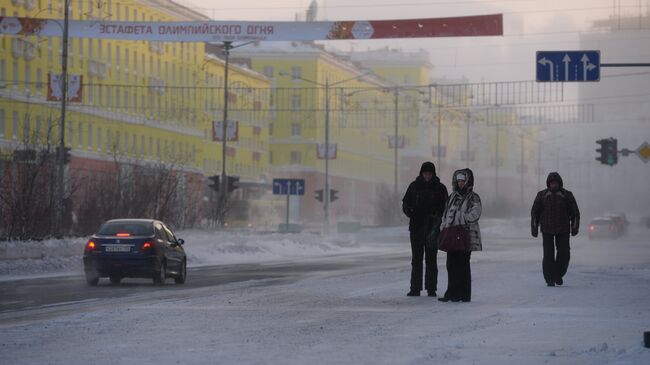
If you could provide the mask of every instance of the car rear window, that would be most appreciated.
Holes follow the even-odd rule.
[[[132,236],[149,236],[153,235],[153,227],[152,223],[148,222],[108,222],[101,226],[97,234],[102,235],[116,235],[119,233],[128,234]]]

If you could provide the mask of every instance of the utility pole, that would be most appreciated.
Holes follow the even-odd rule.
[[[520,201],[521,207],[523,207],[525,203],[524,202],[524,160],[525,156],[524,145],[524,133],[520,134],[521,147],[520,160]]]
[[[227,150],[227,133],[229,97],[228,93],[229,83],[229,55],[232,48],[232,41],[223,41],[223,49],[225,58],[224,75],[224,104],[222,128],[222,157],[221,180],[221,184],[219,194],[219,213],[220,225],[225,224],[225,207],[228,191],[226,170]]]
[[[467,168],[470,168],[470,123],[471,115],[469,111],[468,110],[466,117],[467,120],[466,125],[466,156]]]
[[[439,171],[442,171],[441,162],[441,155],[442,151],[441,144],[441,134],[442,130],[441,126],[442,120],[441,114],[442,108],[442,104],[440,103],[439,102],[437,106],[438,108],[437,139],[437,147],[438,167]]]
[[[541,186],[542,165],[542,142],[540,139],[538,142],[538,159],[537,178],[537,182],[538,186]]]
[[[393,195],[395,200],[396,200],[395,204],[397,204],[399,175],[398,170],[398,156],[399,140],[398,142],[399,131],[398,127],[399,123],[399,90],[396,85],[394,88],[394,190]]]
[[[499,135],[500,129],[498,123],[495,129],[496,130],[495,143],[495,194],[495,198],[498,203],[499,200],[499,169],[500,165],[499,146]]]
[[[60,135],[59,146],[56,156],[57,166],[56,182],[55,207],[54,231],[56,236],[62,236],[64,233],[63,221],[64,211],[64,200],[65,190],[64,183],[65,135],[65,123],[66,113],[67,91],[67,67],[68,49],[69,27],[69,16],[70,0],[64,0],[64,21],[62,43],[62,52],[61,97],[61,112],[59,130]]]

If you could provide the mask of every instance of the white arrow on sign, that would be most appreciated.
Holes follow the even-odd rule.
[[[585,53],[581,59],[581,60],[583,64],[583,80],[587,80],[587,75],[588,71],[590,71],[596,68],[596,66],[594,64],[590,63],[590,61],[587,55]]]
[[[550,66],[549,73],[549,80],[552,81],[554,80],[553,75],[553,73],[554,65],[552,61],[548,60],[544,57],[537,62],[542,65],[546,65]]]
[[[562,61],[564,64],[564,68],[565,72],[564,74],[565,78],[565,82],[569,80],[569,64],[571,61],[571,59],[568,54],[565,54],[565,55],[562,60]]]

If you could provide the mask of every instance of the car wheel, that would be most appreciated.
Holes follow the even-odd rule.
[[[95,275],[87,274],[86,275],[86,281],[88,286],[96,286],[98,285],[99,277]]]
[[[160,268],[160,270],[154,274],[153,281],[154,285],[164,285],[166,277],[166,265],[165,261],[162,261]]]
[[[122,278],[118,276],[110,276],[110,282],[113,284],[119,284]]]
[[[184,259],[181,265],[180,272],[178,276],[174,278],[175,283],[178,284],[184,284],[185,282],[187,273],[186,262]]]

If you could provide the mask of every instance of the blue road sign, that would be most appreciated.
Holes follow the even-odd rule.
[[[305,179],[273,179],[273,195],[304,195],[305,189]]]
[[[600,51],[538,51],[536,54],[536,80],[539,82],[591,82],[600,80]]]

